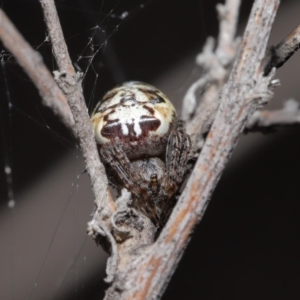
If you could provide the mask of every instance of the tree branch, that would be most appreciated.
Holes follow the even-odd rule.
[[[239,6],[239,1],[228,1],[225,2],[225,7],[221,6],[217,6],[219,12],[220,24],[219,42],[217,48],[213,53],[214,45],[214,40],[211,38],[208,39],[203,51],[197,58],[197,63],[204,69],[205,75],[196,81],[188,90],[185,96],[183,104],[183,113],[182,117],[187,120],[187,132],[191,135],[194,146],[194,152],[199,152],[203,146],[205,137],[211,126],[220,102],[219,93],[220,89],[227,78],[230,67],[230,61],[236,54],[238,39],[234,40],[236,22],[238,17],[237,13]],[[298,25],[288,36],[275,46],[271,46],[267,51],[264,61],[265,70],[264,75],[267,76],[273,67],[278,68],[282,66],[300,47],[300,25]],[[201,101],[196,109],[195,108],[197,101],[197,93],[202,92]],[[190,114],[194,114],[193,118],[189,120]],[[223,11],[231,12],[225,15]]]
[[[186,187],[173,211],[169,220],[155,244],[144,256],[131,264],[131,268],[127,274],[126,289],[118,299],[156,299],[160,297],[176,266],[189,240],[194,226],[201,220],[211,195],[226,164],[244,128],[248,118],[262,103],[266,103],[272,94],[269,88],[274,71],[269,77],[263,77],[263,59],[265,55],[266,45],[277,9],[280,1],[268,0],[256,0],[253,7],[238,56],[236,60],[228,82],[223,89],[220,106],[217,113],[216,118],[191,176]],[[106,299],[117,299],[108,297],[113,294],[107,294]]]
[[[75,71],[71,61],[65,40],[63,34],[60,22],[55,5],[54,0],[39,0],[43,10],[45,21],[51,40],[52,47],[56,62],[60,71],[74,76],[76,72]]]
[[[217,10],[219,18],[220,23],[219,30],[218,45],[216,50],[216,54],[219,59],[222,63],[222,65],[226,66],[232,62],[232,58],[236,55],[237,45],[231,45],[236,43],[235,38],[238,21],[240,2],[240,0],[226,0],[225,4],[217,4]]]
[[[201,220],[217,182],[245,126],[266,126],[291,122],[299,122],[299,107],[290,101],[283,110],[271,112],[255,112],[257,108],[267,103],[272,94],[271,88],[275,84],[271,80],[275,71],[270,71],[273,66],[278,67],[286,61],[299,47],[299,26],[288,37],[276,46],[269,56],[266,67],[264,61],[266,45],[275,15],[279,4],[279,0],[256,0],[251,13],[238,56],[237,51],[239,41],[235,36],[240,0],[226,0],[225,4],[217,6],[220,19],[220,30],[217,47],[214,51],[214,40],[209,38],[204,48],[204,53],[197,56],[197,63],[205,70],[205,75],[192,85],[185,98],[183,108],[183,116],[187,121],[187,127],[197,151],[203,147],[193,172],[167,224],[154,244],[155,227],[147,217],[129,208],[131,195],[123,189],[121,197],[114,202],[109,192],[107,179],[103,166],[100,161],[81,87],[81,74],[76,73],[71,61],[53,0],[40,0],[43,10],[59,71],[55,71],[55,78],[64,95],[57,86],[36,52],[19,36],[14,37],[15,33],[7,24],[11,25],[0,9],[1,24],[0,37],[39,89],[42,97],[52,101],[50,107],[59,114],[65,123],[74,130],[79,140],[91,181],[97,207],[92,220],[89,224],[89,234],[105,236],[110,243],[113,254],[109,261],[107,282],[113,282],[106,295],[106,299],[156,299],[161,296],[190,238],[193,228]],[[205,89],[202,99],[197,108],[196,93],[201,89]],[[132,215],[139,221],[130,224],[122,221],[131,219]],[[232,68],[227,85],[223,86]],[[204,136],[210,129],[209,133],[204,144]],[[45,72],[47,76],[39,82]],[[276,60],[272,55],[276,52]],[[28,52],[21,52],[26,48]],[[29,54],[31,60],[27,61]],[[68,113],[71,119],[67,119]]]
[[[300,117],[299,102],[293,99],[290,99],[284,103],[284,107],[282,109],[270,111],[266,110],[257,111],[252,115],[247,124],[246,129],[251,130],[259,130],[267,127],[276,126],[281,126],[299,124],[300,122]]]
[[[275,46],[271,46],[268,50],[265,60],[265,75],[269,74],[269,73],[273,67],[277,68],[277,69],[281,67],[299,48],[300,46],[300,25],[298,25],[288,36]]]
[[[40,0],[53,49],[53,52],[58,65],[59,71],[55,73],[55,78],[59,86],[65,94],[72,112],[75,121],[76,135],[78,137],[80,145],[85,161],[87,171],[90,177],[97,207],[104,208],[106,209],[106,214],[112,214],[114,210],[114,206],[112,198],[108,189],[108,182],[103,164],[100,161],[94,137],[94,133],[91,126],[88,112],[82,91],[81,82],[81,74],[76,73],[71,62],[59,20],[54,2],[54,0]]]
[[[38,52],[34,51],[28,43],[24,39],[2,10],[0,8],[0,39],[2,40],[3,44],[13,55],[37,88],[45,106],[49,107],[71,131],[75,134],[74,129],[74,120],[65,96],[59,88],[42,60],[42,58]]]
[[[81,74],[76,73],[72,65],[65,42],[55,6],[54,0],[40,0],[44,13],[45,19],[53,47],[53,51],[60,71],[56,73],[56,80],[66,96],[74,117],[78,137],[85,161],[87,170],[90,176],[95,197],[96,209],[93,215],[93,219],[88,225],[88,231],[97,241],[101,240],[105,244],[109,241],[111,252],[111,256],[107,263],[107,282],[112,282],[122,269],[129,265],[132,258],[138,255],[137,249],[153,243],[156,228],[148,218],[139,212],[135,211],[128,206],[129,201],[114,201],[108,189],[108,180],[105,173],[104,167],[100,161],[90,120],[82,92],[81,81]],[[126,223],[129,218],[131,222],[130,227]],[[121,199],[125,199],[125,193]],[[115,225],[118,223],[122,224],[119,226]],[[100,237],[105,237],[104,241]]]
[[[239,39],[235,39],[235,36],[240,0],[226,0],[225,5],[219,4],[217,8],[219,14],[220,24],[218,43],[217,47],[214,51],[215,42],[212,37],[208,38],[204,48],[203,53],[199,54],[196,59],[197,64],[202,67],[204,71],[204,75],[191,86],[184,97],[183,104],[182,118],[187,121],[187,130],[190,135],[196,152],[202,148],[204,141],[204,135],[208,132],[215,117],[215,115],[220,103],[219,92],[228,77],[231,66],[236,55],[239,44]],[[195,111],[196,103],[196,95],[199,90],[205,91],[201,96],[201,101]],[[193,119],[189,119],[193,113]]]

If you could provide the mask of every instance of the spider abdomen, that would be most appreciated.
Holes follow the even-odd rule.
[[[115,88],[107,93],[97,105],[92,115],[91,121],[94,128],[96,140],[98,144],[103,145],[114,142],[119,144],[127,155],[129,159],[133,159],[150,156],[156,156],[161,154],[165,151],[170,131],[177,118],[175,109],[167,97],[162,92],[150,85],[139,82],[128,82]]]

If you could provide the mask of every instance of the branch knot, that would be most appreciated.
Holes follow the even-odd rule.
[[[81,85],[82,83],[83,73],[79,72],[73,74],[69,72],[65,71],[59,71],[55,70],[57,71],[53,71],[55,81],[64,93],[65,95],[69,95],[74,93],[78,91],[78,86],[80,90],[82,90]]]

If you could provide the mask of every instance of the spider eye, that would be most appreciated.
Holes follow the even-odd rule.
[[[155,104],[162,103],[166,103],[166,102],[163,97],[162,97],[158,95],[155,96],[157,97],[155,97],[149,101],[150,103]]]

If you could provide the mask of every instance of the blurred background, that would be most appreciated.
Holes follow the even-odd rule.
[[[0,299],[102,299],[106,286],[104,282],[106,254],[86,234],[86,223],[92,218],[93,198],[88,177],[85,173],[81,155],[74,139],[48,108],[43,107],[36,89],[7,51],[1,47],[0,92],[1,149],[0,176]],[[300,126],[280,128],[268,134],[250,133],[242,137],[219,183],[203,220],[198,226],[181,262],[162,299],[300,299],[300,180]],[[151,0],[116,1],[92,0],[57,0],[56,4],[71,57],[77,70],[84,73],[84,91],[90,112],[106,91],[127,80],[140,80],[156,86],[169,96],[179,111],[186,90],[202,73],[195,63],[195,57],[208,36],[218,36],[218,23],[215,6],[218,1],[193,0],[189,1]],[[38,0],[0,0],[0,5],[27,40],[42,56],[51,71],[57,70]],[[282,82],[268,108],[280,108],[285,100],[292,98],[300,101],[299,78],[300,54],[296,53],[276,74]],[[300,1],[283,0],[271,34],[270,46],[276,44],[300,23]],[[253,1],[243,0],[238,35],[242,34]]]

